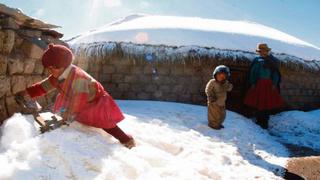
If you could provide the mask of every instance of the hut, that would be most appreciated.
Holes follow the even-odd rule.
[[[225,64],[231,68],[232,76],[231,80],[234,85],[234,89],[228,96],[227,108],[247,115],[247,109],[242,103],[247,87],[247,74],[250,63],[256,56],[255,52],[256,44],[260,42],[266,42],[273,48],[274,56],[280,60],[282,77],[281,93],[286,101],[286,109],[298,109],[307,110],[319,107],[320,97],[319,73],[320,63],[320,49],[308,43],[275,29],[254,23],[235,21],[227,21],[208,19],[163,16],[132,15],[114,22],[90,32],[78,36],[69,42],[76,56],[74,63],[86,70],[103,84],[108,92],[117,99],[169,101],[204,105],[206,101],[204,90],[207,82],[212,76],[212,72],[216,65]]]

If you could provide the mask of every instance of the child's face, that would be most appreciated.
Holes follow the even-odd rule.
[[[65,68],[64,67],[60,68],[54,67],[55,66],[51,66],[47,67],[47,68],[49,72],[53,77],[57,78],[63,73]]]
[[[226,80],[227,76],[225,73],[221,72],[219,73],[217,73],[216,78],[217,81],[220,82],[224,82]]]

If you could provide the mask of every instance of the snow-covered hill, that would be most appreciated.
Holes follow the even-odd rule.
[[[160,44],[172,46],[191,46],[214,47],[220,49],[241,50],[254,52],[256,47],[257,43],[262,42],[268,43],[275,53],[283,53],[299,57],[308,60],[316,59],[320,61],[320,48],[276,29],[259,24],[250,22],[207,19],[191,17],[158,16],[142,15],[132,15],[119,20],[92,31],[85,33],[69,42],[72,44],[112,41],[117,42],[130,42],[142,44],[149,44],[158,45]]]

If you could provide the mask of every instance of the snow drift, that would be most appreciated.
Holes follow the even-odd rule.
[[[2,132],[0,154],[0,179],[253,179],[257,178],[270,179],[279,179],[288,157],[288,152],[285,147],[276,141],[265,131],[241,115],[228,111],[224,129],[219,131],[213,130],[207,127],[206,107],[174,103],[143,101],[117,101],[127,118],[119,124],[124,130],[134,135],[138,146],[129,150],[120,145],[114,138],[98,129],[88,127],[75,122],[68,126],[40,135],[39,136],[31,116],[16,114],[6,121],[1,128]]]
[[[129,42],[141,44],[163,45],[170,46],[189,46],[212,47],[220,49],[238,50],[254,52],[257,43],[263,42],[268,43],[275,53],[283,53],[305,59],[310,60],[320,60],[320,48],[276,29],[252,22],[234,21],[198,18],[194,17],[157,16],[141,15],[132,15],[89,32],[78,36],[68,43],[73,44],[100,42]]]
[[[270,123],[271,129],[271,133],[279,138],[282,142],[308,147],[320,151],[320,145],[319,141],[320,137],[320,110],[316,110],[308,112],[298,111],[293,111],[283,112],[272,117]]]

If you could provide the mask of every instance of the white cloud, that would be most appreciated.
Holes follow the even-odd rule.
[[[122,1],[120,0],[104,0],[104,6],[109,8],[118,7],[122,5]]]
[[[34,17],[38,18],[43,16],[45,14],[45,10],[43,9],[39,9],[35,11],[37,12],[34,13]]]

